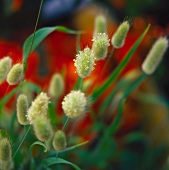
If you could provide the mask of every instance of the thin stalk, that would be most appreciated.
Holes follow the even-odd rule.
[[[69,120],[69,117],[67,117],[67,118],[62,129],[63,130],[64,130]]]
[[[107,59],[105,63],[101,72],[101,76],[100,74],[98,82],[100,82],[101,79],[107,68],[108,64],[109,64],[114,51],[114,47],[112,47],[110,52],[107,57]]]
[[[23,138],[20,144],[14,154],[12,158],[12,160],[13,160],[19,150],[25,139],[29,132],[31,128],[31,125],[30,125]]]
[[[42,7],[43,3],[43,0],[41,0],[41,1],[39,9],[37,18],[34,29],[32,40],[30,45],[30,49],[29,53],[28,57],[29,56],[32,50],[34,40],[35,36],[35,34],[39,20]],[[24,72],[26,72],[27,66],[27,61],[28,60],[24,61]]]
[[[78,85],[78,89],[81,90],[82,88],[83,79],[79,77]]]

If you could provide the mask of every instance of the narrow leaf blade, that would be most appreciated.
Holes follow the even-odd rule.
[[[35,32],[35,37],[34,34],[31,34],[26,40],[23,46],[23,57],[24,63],[25,63],[29,55],[29,53],[33,51],[47,36],[51,33],[55,31],[66,32],[64,33],[75,34],[79,34],[80,32],[72,30],[62,26],[56,26],[52,27],[47,27],[40,29],[39,30]],[[31,51],[30,50],[30,46],[33,39],[33,35],[34,36],[34,40],[33,45]]]
[[[61,158],[55,157],[50,157],[52,158],[48,158],[44,160],[43,160],[42,164],[46,167],[48,167],[52,165],[59,164],[66,164],[71,166],[75,169],[77,170],[81,170],[78,166],[68,161]]]
[[[148,31],[150,27],[150,25],[148,25],[144,32],[142,34],[133,45],[128,52],[124,58],[121,62],[112,73],[101,87],[95,91],[94,92],[92,96],[93,103],[94,102],[102,95],[102,94],[109,86],[112,82],[116,80],[117,78],[125,68],[129,62],[131,60],[132,56],[138,47]]]
[[[32,153],[32,150],[35,145],[39,145],[43,147],[44,148],[44,152],[47,152],[47,148],[46,147],[42,142],[38,141],[34,142],[30,147],[29,149]]]

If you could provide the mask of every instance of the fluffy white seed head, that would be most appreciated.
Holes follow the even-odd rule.
[[[95,56],[96,60],[105,59],[107,55],[108,49],[109,44],[110,46],[109,41],[110,41],[107,34],[105,33],[99,33],[92,39],[93,43],[92,48],[94,54],[94,58]]]
[[[106,29],[107,25],[105,16],[101,15],[97,16],[95,19],[94,34],[93,36],[95,36],[99,33],[106,33],[107,31],[107,27]]]
[[[92,71],[94,68],[95,60],[93,52],[87,47],[82,51],[79,51],[79,54],[76,55],[76,59],[74,59],[74,64],[76,68],[77,74],[78,72],[79,77],[84,78],[90,75]]]
[[[7,76],[7,81],[9,85],[15,85],[16,84],[22,79],[23,75],[23,64],[18,63],[14,65],[9,72]]]
[[[87,98],[86,98],[84,93],[80,91],[81,90],[75,91],[74,90],[69,93],[69,94],[64,97],[62,104],[62,108],[67,117],[71,118],[75,118],[79,116],[80,116],[85,113],[85,111],[87,104]]]
[[[47,115],[48,111],[48,108],[49,98],[46,93],[42,92],[41,92],[32,103],[32,104],[28,111],[27,117],[31,125],[32,123],[32,121],[37,117],[40,115]]]
[[[113,36],[111,40],[112,44],[114,47],[115,48],[120,48],[124,45],[125,41],[125,39],[130,28],[130,25],[128,21],[125,21],[121,24],[120,25],[117,30]]]
[[[57,73],[56,73],[52,76],[49,86],[49,94],[51,97],[58,98],[63,94],[65,86],[64,83],[64,81],[61,75]]]
[[[148,74],[152,74],[155,70],[159,64],[162,59],[162,58],[164,54],[167,49],[168,45],[168,41],[166,37],[162,37],[156,40],[156,41],[149,52],[147,56],[142,65],[142,69],[144,73]]]
[[[27,115],[28,107],[28,99],[26,95],[22,94],[21,93],[17,99],[17,106],[16,104],[17,108],[17,118],[18,122],[22,125],[26,125],[30,123],[29,122],[26,116]]]
[[[12,59],[9,57],[7,56],[1,59],[0,60],[0,83],[1,83],[5,80],[8,73],[12,66]]]

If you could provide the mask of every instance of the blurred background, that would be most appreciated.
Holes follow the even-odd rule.
[[[168,100],[169,96],[169,81],[168,77],[169,69],[169,50],[168,50],[157,71],[144,82],[138,90],[133,92],[128,99],[120,128],[113,138],[106,144],[107,148],[102,148],[97,154],[93,154],[96,146],[100,138],[104,132],[104,128],[98,133],[90,129],[90,125],[95,123],[92,116],[87,116],[73,127],[74,135],[81,136],[80,141],[88,139],[91,141],[87,147],[65,156],[82,167],[82,169],[90,170],[148,170],[152,169],[157,170],[169,170],[169,162],[167,165],[167,160],[169,152],[169,116],[169,104]],[[132,20],[131,29],[127,38],[126,43],[122,49],[115,51],[104,75],[100,80],[97,76],[103,67],[104,62],[102,61],[98,64],[91,78],[94,84],[97,85],[104,80],[121,60],[124,55],[135,41],[141,34],[150,22],[151,28],[135,54],[134,58],[124,72],[121,77],[134,76],[140,68],[141,64],[154,41],[161,36],[168,36],[169,30],[169,0],[44,0],[38,26],[40,28],[47,26],[53,26],[62,25],[75,30],[82,30],[86,32],[80,37],[80,45],[82,49],[87,46],[91,47],[91,40],[93,33],[95,17],[101,14],[107,18],[107,25],[109,37],[111,37],[120,23],[126,19]],[[66,87],[65,94],[71,90],[77,78],[73,64],[73,60],[76,54],[76,36],[58,32],[54,32],[46,38],[43,42],[29,58],[28,70],[26,74],[26,79],[38,84],[44,91],[48,87],[50,78],[54,72],[61,72],[66,69],[65,77]],[[14,63],[22,61],[22,47],[24,42],[29,35],[33,33],[37,17],[40,4],[40,0],[0,0],[0,58],[9,54],[13,59]],[[10,89],[6,83],[0,84],[0,97],[2,98],[6,92],[6,88]],[[114,114],[106,118],[105,114],[102,118],[105,124],[109,124],[109,117],[113,120]],[[10,101],[7,106],[9,109],[14,107],[15,103]],[[108,108],[107,113],[113,112],[113,108]],[[58,107],[56,112],[61,113],[61,106]],[[98,107],[94,106],[95,113]],[[94,88],[92,86],[88,93]],[[101,101],[104,100],[104,95]]]

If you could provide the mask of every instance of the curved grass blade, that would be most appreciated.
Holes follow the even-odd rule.
[[[123,79],[119,82],[118,83],[116,87],[115,87],[111,93],[103,102],[100,108],[99,115],[101,115],[111,103],[113,99],[116,95],[117,93],[121,88],[126,86],[129,80],[123,80]]]
[[[134,90],[146,79],[148,75],[147,75],[143,73],[144,74],[142,74],[135,80],[129,85],[127,86],[125,91],[124,92],[122,99],[127,98],[132,92]]]
[[[142,102],[146,103],[159,104],[166,106],[168,109],[169,107],[169,100],[163,96],[160,96],[156,94],[145,93],[140,91],[138,93],[138,99]]]
[[[43,145],[45,144],[39,141],[34,142],[30,147],[29,149],[32,153],[32,150],[35,145],[39,145],[43,147],[44,148],[44,152],[47,152],[47,149],[45,145]]]
[[[141,84],[147,77],[147,75],[145,74],[141,74],[138,78],[131,83],[130,84],[126,84],[127,82],[124,84],[122,83],[124,83],[123,79],[120,83],[119,81],[119,86],[116,86],[115,90],[113,90],[113,91],[105,100],[102,105],[100,110],[101,110],[99,114],[101,114],[105,111],[106,107],[108,107],[112,101],[115,96],[117,92],[121,87],[123,85],[124,90],[123,90],[124,92],[120,99],[119,100],[114,107],[118,105],[122,100],[126,98]],[[121,83],[123,84],[120,84]]]
[[[51,156],[52,156],[60,154],[71,151],[86,144],[90,141],[85,141],[85,142],[72,146],[65,149],[61,151],[55,151],[48,154]]]
[[[64,153],[75,149],[79,147],[88,143],[90,141],[85,141],[85,142],[72,146],[65,149],[57,153]]]
[[[39,86],[31,82],[26,82],[25,85],[29,90],[33,90],[35,92],[40,93],[42,90]]]
[[[34,170],[36,167],[36,163],[32,155],[32,150],[35,145],[39,145],[43,147],[44,148],[44,152],[47,152],[47,148],[46,147],[42,142],[38,141],[37,141],[33,143],[29,148],[31,160],[30,165],[31,163],[30,168],[31,166],[31,170]]]
[[[121,102],[119,106],[118,111],[116,117],[115,117],[113,122],[112,123],[108,128],[105,133],[106,137],[107,136],[113,135],[116,131],[117,133],[117,131],[119,128],[122,114],[124,109],[125,99],[125,97]]]
[[[31,169],[34,169],[36,165],[35,166],[35,161],[32,155],[32,150],[35,145],[39,145],[43,147],[44,148],[44,152],[47,152],[47,149],[45,145],[41,142],[39,141],[34,142],[30,147],[29,150],[30,150],[31,164]]]
[[[124,138],[124,142],[126,143],[141,142],[146,144],[147,140],[147,139],[146,135],[140,132],[133,132],[131,133]]]
[[[98,144],[95,150],[92,155],[94,156],[92,157],[94,157],[100,153],[101,153],[101,151],[103,148],[107,140],[109,140],[110,136],[114,136],[113,135],[118,129],[120,125],[121,117],[124,109],[125,99],[120,103],[117,114],[114,120],[109,126],[109,128],[108,126],[106,130],[105,128],[104,134],[101,139],[100,139]]]
[[[25,83],[25,82],[24,80],[21,84],[12,90],[4,97],[3,98],[0,102],[0,110],[2,110],[2,108],[10,99],[14,94],[20,90]],[[0,111],[0,113],[1,113],[1,112]]]
[[[132,57],[132,56],[138,47],[148,31],[150,27],[150,25],[148,25],[144,32],[142,34],[133,45],[128,52],[124,58],[112,73],[105,82],[99,89],[95,90],[93,94],[92,95],[92,99],[94,103],[102,94],[109,86],[112,82],[116,80],[117,78],[125,68],[129,62]]]
[[[55,31],[66,32],[64,33],[74,34],[78,34],[82,32],[75,31],[62,26],[55,26],[53,27],[47,27],[40,29],[34,33],[36,34],[35,35],[33,34],[28,37],[24,43],[23,48],[23,62],[26,63],[28,57],[30,52],[32,52],[46,37],[51,33]],[[32,41],[33,36],[34,36],[34,40],[31,51],[30,50],[29,48]]]
[[[42,161],[42,163],[44,167],[48,167],[52,165],[59,164],[66,164],[71,166],[75,169],[77,170],[81,170],[78,166],[68,161],[61,158],[55,157],[50,157],[52,158],[48,158]]]

